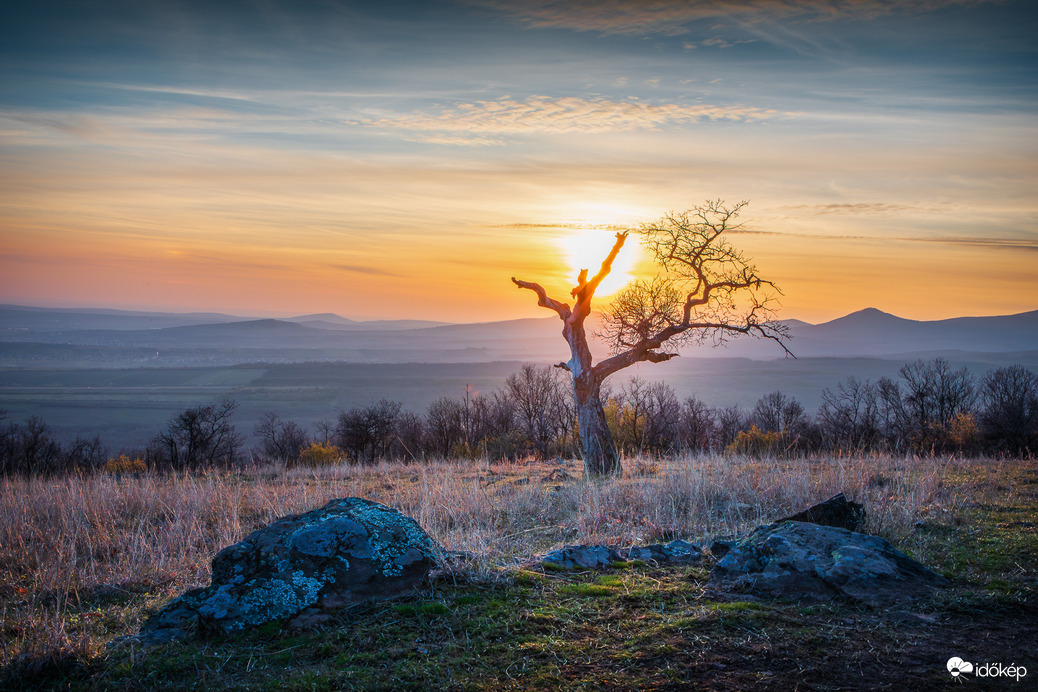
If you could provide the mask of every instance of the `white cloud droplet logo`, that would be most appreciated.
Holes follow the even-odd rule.
[[[973,664],[965,661],[958,657],[951,657],[947,663],[947,669],[953,677],[957,677],[962,673],[972,673],[974,669]]]

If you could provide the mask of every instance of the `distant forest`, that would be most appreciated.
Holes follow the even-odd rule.
[[[114,454],[99,437],[80,437],[68,445],[59,444],[42,418],[31,417],[19,425],[0,408],[0,475],[46,475],[102,471],[187,470],[273,463],[289,465],[366,464],[382,461],[419,462],[430,459],[462,458],[514,461],[525,459],[571,458],[579,454],[570,386],[563,373],[549,366],[524,365],[494,392],[436,399],[423,413],[404,410],[401,403],[385,399],[343,411],[308,430],[269,411],[252,431],[261,444],[249,449],[232,421],[238,404],[231,399],[178,412],[143,448],[122,450]],[[797,399],[777,390],[761,397],[751,411],[735,406],[712,408],[693,396],[680,401],[668,383],[632,378],[607,392],[606,414],[617,445],[624,455],[653,457],[707,453],[771,456],[881,452],[897,453],[1031,456],[1038,447],[1038,375],[1019,365],[992,370],[978,380],[965,367],[954,371],[943,358],[904,363],[897,379],[861,380],[851,377],[821,394],[821,405],[812,417]]]

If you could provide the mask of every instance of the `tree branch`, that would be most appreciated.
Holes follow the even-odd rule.
[[[544,288],[536,283],[519,280],[512,276],[511,280],[521,289],[527,289],[536,293],[538,297],[538,305],[552,309],[559,315],[562,320],[567,320],[571,314],[570,306],[566,303],[561,302],[548,297]]]
[[[571,291],[571,295],[576,299],[575,310],[585,316],[590,313],[590,301],[602,280],[610,273],[612,264],[626,240],[629,232],[625,231],[616,233],[616,240],[606,259],[603,261],[599,270],[590,281],[586,280],[588,269],[582,269],[579,275],[577,286]]]

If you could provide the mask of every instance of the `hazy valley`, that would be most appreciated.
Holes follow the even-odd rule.
[[[556,317],[473,324],[446,324],[416,320],[356,322],[330,314],[259,320],[219,314],[140,313],[109,310],[61,310],[2,305],[0,309],[0,405],[14,422],[39,415],[60,439],[98,435],[113,448],[143,444],[178,410],[231,396],[240,404],[234,422],[247,434],[268,410],[308,427],[316,421],[334,419],[337,411],[388,397],[419,413],[441,396],[464,397],[467,385],[472,392],[492,392],[525,362],[549,364],[568,358]],[[809,413],[818,408],[822,391],[853,375],[863,380],[895,376],[902,362],[944,356],[955,369],[965,366],[978,377],[989,369],[1015,364],[1038,370],[1038,311],[1000,317],[971,317],[929,322],[906,320],[871,308],[819,325],[789,320],[791,359],[774,342],[744,339],[718,347],[708,344],[682,349],[682,357],[660,365],[642,364],[613,379],[614,387],[632,376],[668,382],[680,398],[695,396],[712,406],[738,405],[749,409],[760,396],[777,389],[800,400]]]

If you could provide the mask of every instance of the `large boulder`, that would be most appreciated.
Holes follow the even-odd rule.
[[[845,529],[795,521],[788,521],[760,527],[730,549],[712,570],[710,580],[713,585],[727,590],[744,591],[772,597],[786,597],[812,601],[827,600],[839,595],[864,605],[880,606],[921,595],[947,584],[947,579],[905,555],[883,538],[851,532]]]
[[[420,584],[435,565],[441,549],[413,519],[381,504],[358,498],[334,499],[320,509],[280,519],[219,552],[212,561],[212,585],[187,592],[147,621],[142,628],[140,639],[146,643],[158,643],[200,634],[235,634],[273,621],[298,626],[317,624],[332,617],[337,609],[365,600],[388,598],[406,594]]]

